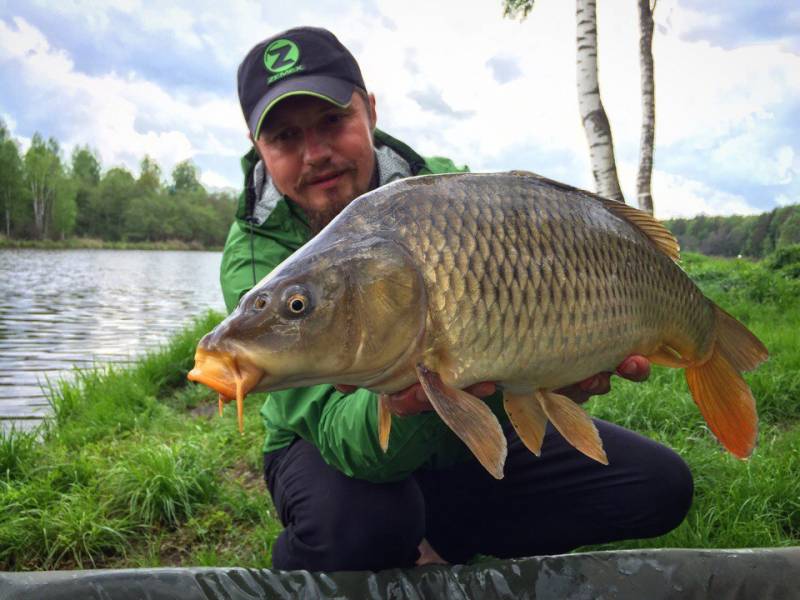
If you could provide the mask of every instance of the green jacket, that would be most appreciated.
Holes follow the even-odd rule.
[[[268,452],[287,446],[298,436],[314,444],[326,462],[348,475],[372,481],[388,481],[402,479],[420,467],[433,467],[451,464],[467,456],[466,447],[433,412],[402,418],[394,417],[388,452],[380,450],[377,434],[377,396],[363,389],[347,394],[336,391],[330,384],[268,393],[261,412],[267,433],[263,451]],[[242,160],[246,188],[241,195],[235,221],[231,227],[223,253],[220,279],[227,309],[232,311],[244,293],[311,238],[303,211],[288,198],[280,195],[269,180],[252,149]],[[403,143],[376,129],[375,142],[380,184],[411,175],[466,171],[442,157],[423,158]],[[490,406],[501,419],[505,419],[499,395],[489,399]]]

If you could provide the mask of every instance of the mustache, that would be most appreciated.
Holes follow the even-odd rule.
[[[298,187],[306,186],[318,179],[325,176],[342,173],[348,171],[355,170],[355,164],[350,161],[335,162],[329,161],[323,164],[315,166],[300,175],[298,182]]]

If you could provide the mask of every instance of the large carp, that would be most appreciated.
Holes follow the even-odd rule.
[[[486,404],[461,389],[480,381],[496,381],[504,392],[505,409],[524,444],[538,455],[548,419],[573,446],[599,462],[608,463],[595,427],[580,406],[553,390],[613,368],[631,353],[645,355],[654,363],[685,369],[690,392],[714,434],[737,457],[746,458],[754,447],[757,430],[756,404],[741,374],[767,359],[767,349],[745,327],[709,300],[677,265],[678,245],[673,236],[646,212],[528,173],[426,175],[392,183],[355,199],[324,230],[273,271],[242,298],[236,310],[200,342],[189,378],[212,387],[225,399],[237,398],[241,423],[242,398],[250,391],[266,391],[325,383],[357,385],[382,393],[395,392],[419,381],[437,412],[495,477],[502,478],[507,446],[500,425]],[[379,402],[380,442],[385,449],[391,421],[383,400]]]

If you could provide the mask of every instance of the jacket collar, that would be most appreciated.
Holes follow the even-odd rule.
[[[262,162],[252,148],[242,159],[242,167],[246,178],[245,188],[237,212],[237,218],[245,222],[251,221],[256,228],[261,228],[269,219],[278,206],[282,204],[288,207],[290,213],[307,227],[307,220],[302,210],[289,198],[281,194],[274,185]],[[425,165],[424,159],[405,144],[376,128],[374,135],[378,186],[395,180],[417,174]]]

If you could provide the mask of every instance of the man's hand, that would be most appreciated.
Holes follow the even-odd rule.
[[[416,383],[401,391],[388,395],[389,410],[396,416],[409,416],[432,410],[433,408],[420,384]],[[604,394],[610,392],[610,380],[612,373],[608,372],[603,372],[580,382],[555,391],[568,397],[580,405],[589,400],[591,396]],[[650,364],[646,357],[638,355],[630,355],[616,369],[615,374],[632,381],[639,382],[648,379],[650,372]],[[496,384],[492,382],[479,382],[464,389],[473,395],[482,398],[492,395],[496,390]],[[336,385],[336,389],[342,392],[347,393],[354,391],[358,386],[342,385]]]
[[[611,376],[615,374],[631,381],[640,382],[647,380],[650,374],[650,362],[643,355],[630,355],[617,368],[615,373],[603,372],[580,382],[555,391],[568,397],[578,404],[582,404],[589,400],[593,395],[600,395],[608,393],[611,387],[610,380]]]

